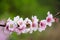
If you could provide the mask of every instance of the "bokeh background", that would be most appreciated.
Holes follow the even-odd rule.
[[[16,16],[18,15],[24,18],[29,17],[31,20],[31,16],[37,15],[35,16],[37,16],[39,20],[45,19],[47,15],[48,10],[49,11],[54,15],[58,12],[60,11],[60,0],[0,0],[0,20],[6,20],[10,17],[12,19]],[[14,33],[9,37],[9,40],[60,40],[60,23],[59,22],[57,23],[53,23],[52,27],[47,27],[45,31],[41,32],[37,32],[39,31],[34,32],[31,34],[27,33],[27,34],[16,35],[18,34]],[[58,15],[57,17],[59,17]]]

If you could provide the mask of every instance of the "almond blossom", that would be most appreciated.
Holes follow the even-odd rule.
[[[57,18],[55,17],[54,19],[57,24],[59,22],[59,18]]]
[[[16,32],[17,34],[26,33],[31,33],[38,30],[40,32],[44,31],[45,30],[47,26],[52,26],[52,23],[56,21],[57,23],[59,20],[55,18],[54,20],[52,13],[51,15],[49,11],[48,11],[46,19],[39,21],[37,18],[37,16],[32,16],[31,21],[29,18],[25,18],[25,20],[22,20],[24,19],[18,16],[14,17],[14,19],[12,21],[10,18],[8,19],[6,24],[0,25],[1,26],[5,26],[4,31],[5,34],[8,34],[6,33],[11,34],[12,32]]]
[[[38,27],[38,21],[37,16],[32,16],[32,29],[35,31],[37,31]]]
[[[46,20],[42,20],[39,22],[39,26],[38,30],[41,32],[46,29]]]
[[[53,24],[51,23],[55,21],[52,14],[50,14],[49,10],[47,14],[49,15],[46,17],[47,25],[50,26]]]
[[[16,32],[19,34],[27,32],[26,31],[26,26],[23,20],[23,18],[20,18],[17,23],[18,23],[19,26],[15,29],[15,33]]]
[[[26,25],[22,24],[24,25],[22,25],[15,29],[15,33],[16,31],[18,35],[22,33],[26,33]]]
[[[24,21],[27,27],[26,28],[26,32],[32,33],[33,32],[32,29],[32,21],[30,19],[26,18]]]
[[[8,29],[10,31],[15,31],[13,30],[17,27],[17,23],[16,25],[15,22],[10,19],[10,21],[9,19],[7,23],[6,24],[6,29]]]

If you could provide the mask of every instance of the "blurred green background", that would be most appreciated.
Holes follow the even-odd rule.
[[[54,15],[58,12],[60,11],[60,0],[0,0],[0,18],[1,20],[5,19],[4,20],[8,19],[9,17],[13,19],[13,17],[17,16],[18,15],[24,18],[29,17],[30,19],[33,14],[33,16],[36,15],[37,16],[39,20],[45,19],[46,15],[47,17],[47,13],[49,10],[52,14],[53,12],[53,16]],[[41,33],[37,31],[38,32],[34,32],[31,34],[26,33],[28,34],[26,34],[16,35],[18,34],[14,33],[10,36],[9,40],[55,40],[60,39],[60,37],[59,39],[60,35],[59,32],[60,34],[59,29],[59,23],[54,23],[52,27],[50,28],[49,26],[46,30],[46,31],[41,32]],[[57,27],[57,28],[56,29],[56,27]],[[59,34],[59,35],[58,36],[58,34]],[[3,18],[3,19],[2,19],[2,18]]]

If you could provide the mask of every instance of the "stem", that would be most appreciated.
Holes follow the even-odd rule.
[[[55,14],[54,17],[59,16],[60,16],[60,12],[57,12],[56,16]]]
[[[7,25],[2,25],[0,24],[1,27],[5,27]]]

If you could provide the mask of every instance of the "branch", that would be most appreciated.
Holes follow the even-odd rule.
[[[58,13],[54,15],[54,17],[59,16],[60,16],[60,12],[56,12]]]
[[[6,21],[2,21],[4,20],[0,21],[0,27],[5,27],[6,25]],[[58,13],[54,15],[54,19],[56,16],[60,16],[60,12],[58,12]],[[39,25],[39,22],[38,23]]]

